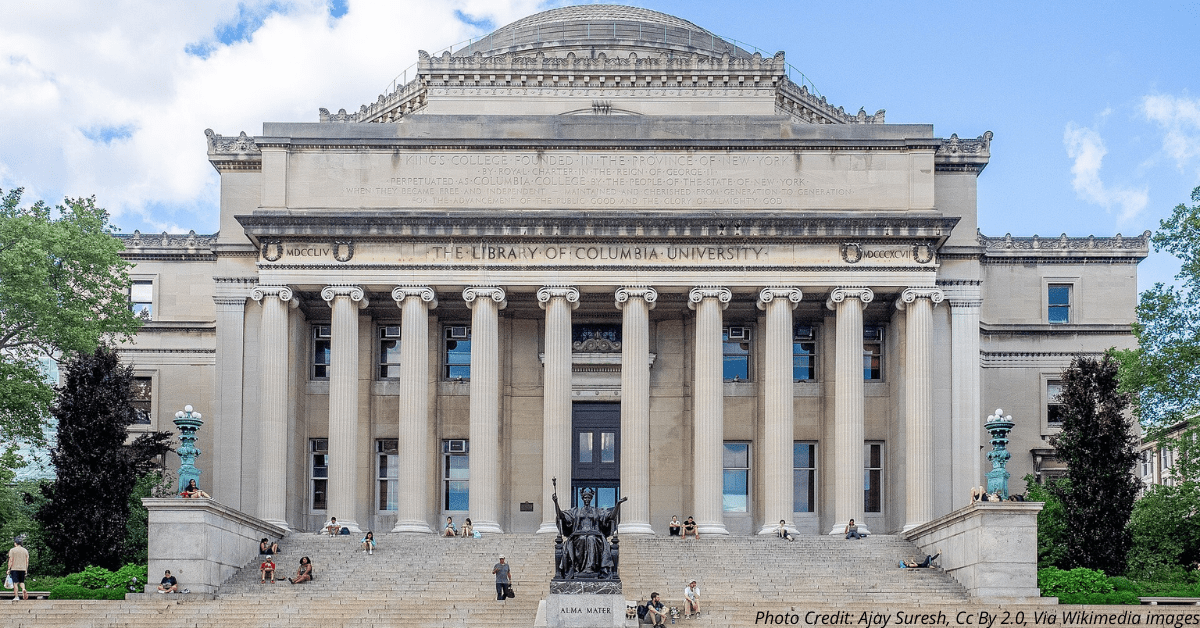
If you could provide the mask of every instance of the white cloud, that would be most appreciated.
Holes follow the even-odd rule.
[[[1066,125],[1063,140],[1069,157],[1075,161],[1072,167],[1074,189],[1081,198],[1110,210],[1115,206],[1120,207],[1119,222],[1129,222],[1145,209],[1148,203],[1148,188],[1137,189],[1107,186],[1100,177],[1102,162],[1107,150],[1099,133],[1091,128],[1078,126],[1073,121]]]
[[[1142,113],[1150,120],[1157,123],[1164,130],[1163,151],[1174,160],[1181,171],[1185,171],[1192,167],[1196,167],[1196,176],[1200,180],[1200,98],[1192,99],[1167,95],[1148,95],[1143,98]]]
[[[349,0],[345,16],[333,18],[327,0],[128,0],[117,5],[79,0],[28,3],[0,0],[6,18],[0,21],[0,188],[27,187],[26,199],[95,195],[121,228],[177,228],[177,224],[207,232],[217,228],[218,178],[206,159],[204,128],[224,134],[260,133],[263,121],[316,121],[318,107],[354,109],[374,101],[397,74],[417,60],[417,49],[435,50],[483,33],[455,16],[455,11],[500,26],[544,7],[538,0]],[[207,45],[206,59],[186,52]]]

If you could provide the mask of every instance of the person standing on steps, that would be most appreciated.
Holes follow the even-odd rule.
[[[507,563],[504,555],[500,555],[498,564],[494,565],[493,573],[496,577],[495,581],[496,585],[497,601],[504,601],[506,598],[506,589],[511,586],[510,565]]]
[[[9,550],[7,557],[7,575],[12,581],[13,596],[12,603],[18,602],[18,587],[22,591],[24,600],[28,600],[28,595],[25,583],[25,576],[28,570],[29,562],[29,553],[23,546],[24,535],[19,535],[14,540],[14,547]]]

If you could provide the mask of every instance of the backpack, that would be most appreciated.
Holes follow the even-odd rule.
[[[647,605],[639,604],[637,607],[637,615],[639,619],[645,619],[648,612],[648,608]]]

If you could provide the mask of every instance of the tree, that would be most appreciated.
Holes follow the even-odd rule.
[[[1066,536],[1069,567],[1082,567],[1101,570],[1110,575],[1124,574],[1130,537],[1126,527],[1141,485],[1131,472],[1137,459],[1137,441],[1126,413],[1129,403],[1127,395],[1118,391],[1118,367],[1114,359],[1107,355],[1100,360],[1077,356],[1063,373],[1060,397],[1063,420],[1062,431],[1050,439],[1058,458],[1066,463],[1068,484],[1055,484],[1050,488],[1062,502],[1065,522],[1071,533]]]
[[[1138,341],[1138,349],[1114,352],[1121,365],[1120,376],[1123,390],[1132,394],[1133,408],[1143,426],[1153,433],[1200,414],[1200,186],[1191,192],[1192,206],[1178,204],[1170,217],[1162,221],[1151,241],[1157,251],[1168,251],[1181,261],[1181,270],[1176,276],[1180,286],[1167,286],[1160,282],[1141,294],[1133,329]]]
[[[1037,516],[1037,544],[1038,568],[1061,567],[1068,565],[1066,538],[1069,532],[1065,521],[1062,503],[1048,485],[1038,484],[1033,474],[1029,474],[1024,477],[1026,484],[1025,501],[1042,502],[1044,506]],[[1048,484],[1061,483],[1066,489],[1069,481],[1061,478],[1057,480],[1050,480]]]
[[[126,445],[127,429],[137,417],[131,402],[132,368],[121,366],[116,352],[103,345],[90,354],[79,354],[67,365],[64,384],[51,411],[58,420],[58,447],[50,454],[58,473],[56,480],[44,489],[47,500],[37,514],[48,542],[69,572],[93,565],[115,570],[123,564],[130,495],[137,480],[153,468],[155,458],[169,451],[170,434],[163,432],[144,434]]]
[[[129,263],[120,258],[121,244],[112,235],[107,212],[95,205],[95,198],[65,199],[65,204],[52,209],[40,201],[28,207],[20,207],[22,189],[18,188],[0,197],[0,438],[9,443],[18,438],[44,445],[43,426],[55,394],[42,371],[40,360],[75,352],[92,352],[104,338],[128,338],[140,325],[128,306]]]

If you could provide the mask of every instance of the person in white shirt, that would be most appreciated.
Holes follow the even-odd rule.
[[[323,528],[325,532],[331,536],[339,534],[341,526],[337,523],[336,517],[331,517],[330,520],[325,523]]]
[[[685,618],[691,618],[694,613],[695,617],[700,617],[700,592],[696,580],[691,580],[689,584],[684,590],[685,608]]]

